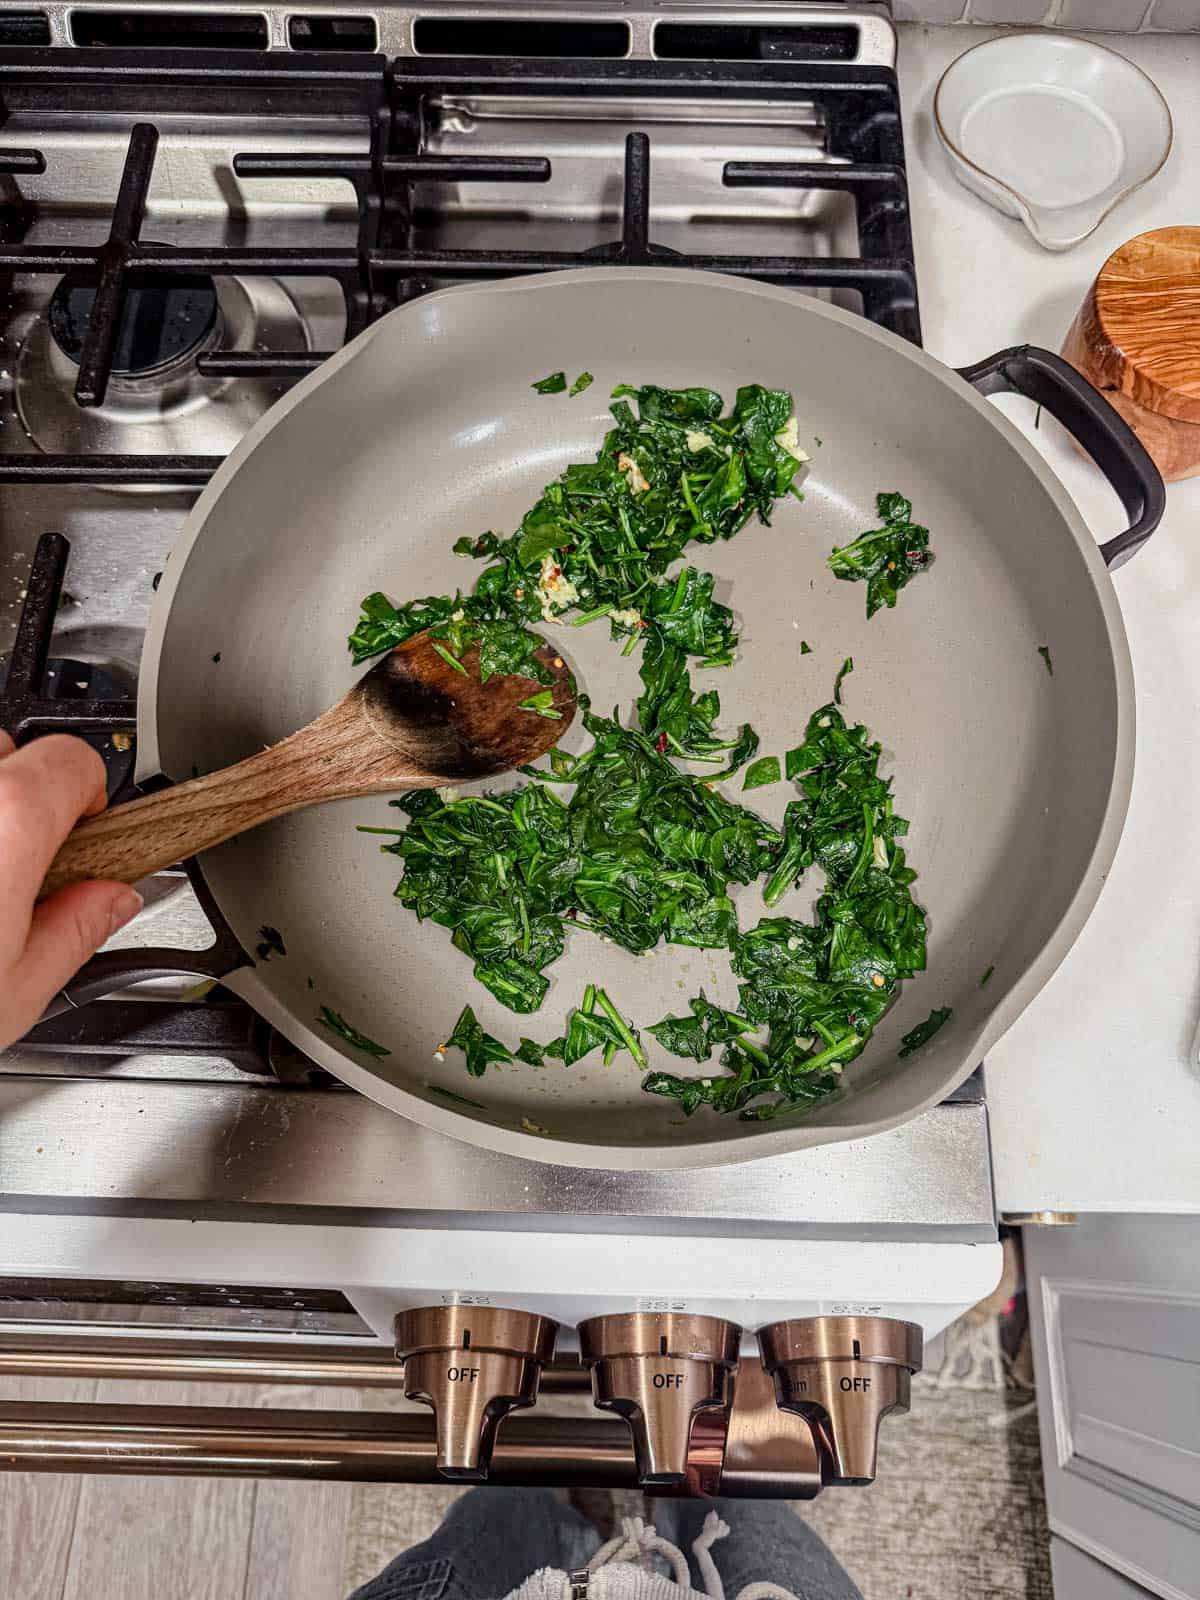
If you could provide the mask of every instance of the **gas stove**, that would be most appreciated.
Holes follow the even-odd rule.
[[[157,776],[138,767],[134,714],[139,656],[152,592],[190,503],[232,445],[289,385],[387,310],[448,283],[603,263],[697,267],[758,277],[838,302],[919,343],[920,330],[891,23],[883,6],[678,5],[323,6],[318,11],[0,5],[0,104],[3,108],[0,354],[0,721],[19,741],[53,729],[79,732],[103,752],[115,800]],[[0,1174],[8,1215],[0,1262],[0,1370],[45,1371],[82,1336],[94,1364],[155,1323],[164,1349],[139,1351],[145,1372],[203,1339],[253,1344],[275,1374],[281,1330],[362,1375],[403,1326],[413,1352],[462,1350],[462,1307],[479,1307],[474,1332],[522,1363],[515,1390],[526,1403],[547,1351],[543,1321],[560,1323],[559,1353],[580,1347],[620,1416],[653,1406],[653,1362],[691,1355],[688,1418],[718,1410],[738,1341],[720,1328],[787,1324],[767,1342],[780,1401],[802,1415],[830,1361],[846,1361],[859,1397],[912,1369],[912,1344],[872,1345],[879,1318],[934,1333],[993,1286],[999,1265],[982,1077],[918,1120],[877,1138],[734,1167],[674,1174],[579,1172],[478,1152],[405,1123],[333,1082],[207,976],[226,969],[229,932],[185,864],[152,880],[145,911],[109,948],[137,988],[47,1020],[0,1058]],[[592,1440],[596,1481],[659,1481],[664,1443],[638,1433],[632,1465],[625,1433],[616,1466]],[[552,1481],[567,1445],[547,1439],[506,1468],[507,1427],[497,1444],[500,1481]],[[807,1443],[803,1469],[743,1471],[741,1492],[810,1492],[822,1475]],[[416,1433],[389,1468],[403,1477],[454,1469],[446,1439]],[[48,1422],[0,1405],[1,1456],[24,1459]],[[831,1439],[824,1454],[827,1482],[858,1480]],[[743,1404],[764,1369],[743,1359]],[[364,1475],[365,1444],[344,1471]]]

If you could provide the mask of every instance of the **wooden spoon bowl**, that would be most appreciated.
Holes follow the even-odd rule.
[[[337,705],[285,740],[233,766],[138,799],[79,824],[60,849],[45,878],[39,898],[80,879],[114,879],[131,883],[276,817],[333,799],[406,790],[488,777],[533,762],[554,746],[571,724],[576,707],[574,678],[562,657],[544,642],[535,654],[553,678],[550,686],[522,676],[498,676],[481,683],[476,649],[463,652],[460,671],[440,654],[427,632],[413,636],[380,659]],[[552,716],[521,708],[522,702],[549,686]]]

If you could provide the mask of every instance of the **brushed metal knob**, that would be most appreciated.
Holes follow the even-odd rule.
[[[578,1326],[583,1361],[591,1367],[594,1405],[624,1417],[630,1423],[639,1478],[645,1484],[670,1484],[686,1479],[693,1423],[701,1412],[726,1407],[730,1400],[729,1376],[738,1359],[740,1328],[719,1318],[677,1313],[631,1313],[594,1317]]]
[[[499,1308],[466,1306],[409,1309],[395,1320],[396,1355],[405,1362],[405,1397],[427,1403],[435,1413],[438,1471],[452,1480],[480,1481],[486,1478],[498,1424],[509,1412],[534,1405],[541,1368],[552,1356],[558,1324],[535,1314]]]
[[[831,1316],[779,1321],[760,1330],[758,1335],[764,1366],[774,1379],[778,1406],[802,1415],[811,1425],[822,1456],[826,1483],[860,1485],[872,1482],[876,1474],[878,1425],[885,1414],[909,1410],[912,1373],[921,1370],[924,1339],[919,1325],[900,1320],[858,1316]]]

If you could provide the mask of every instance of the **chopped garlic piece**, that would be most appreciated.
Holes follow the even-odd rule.
[[[707,433],[700,431],[689,431],[686,436],[687,449],[692,453],[697,453],[710,448],[716,448],[714,440]]]
[[[541,608],[543,621],[554,621],[557,613],[576,603],[579,597],[578,589],[563,573],[553,553],[547,553],[543,558],[536,592]]]
[[[618,455],[617,462],[619,470],[626,474],[631,491],[635,495],[646,491],[650,486],[649,481],[644,475],[635,459],[623,451]]]
[[[460,607],[451,614],[451,620],[455,622],[462,622],[465,618],[465,613],[464,609]]]
[[[882,869],[886,869],[888,865],[888,856],[885,840],[880,836],[875,836],[873,842],[873,856],[874,864]]]
[[[449,804],[455,801],[459,798],[459,791],[456,787],[452,786],[443,786],[436,789],[437,794],[444,804]]]
[[[631,629],[642,626],[643,619],[640,614],[633,608],[621,610],[613,608],[609,610],[609,615],[612,620]]]
[[[793,414],[783,428],[775,436],[775,441],[782,449],[796,460],[802,463],[810,461],[810,456],[798,445],[798,418]]]
[[[440,1049],[436,1049],[433,1053],[434,1059],[440,1062],[445,1060],[444,1052]]]

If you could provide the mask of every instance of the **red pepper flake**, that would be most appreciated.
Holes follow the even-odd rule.
[[[667,735],[664,732],[659,734],[655,746],[657,752],[661,754],[665,754],[668,747]]]
[[[553,577],[558,578],[561,574],[561,567],[557,565],[553,567]]]

